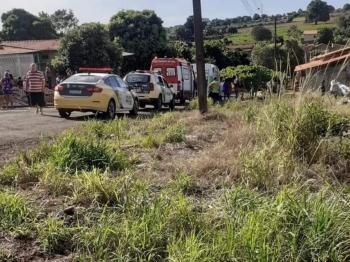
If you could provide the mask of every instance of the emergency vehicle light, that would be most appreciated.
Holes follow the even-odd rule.
[[[85,68],[79,68],[79,71],[83,72],[92,73],[112,73],[113,71],[113,69],[111,68],[87,68],[83,67]]]

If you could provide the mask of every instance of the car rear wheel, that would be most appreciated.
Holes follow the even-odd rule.
[[[162,99],[161,94],[156,101],[155,100],[154,106],[156,110],[161,110],[162,106]]]
[[[139,110],[139,104],[138,99],[135,99],[134,102],[133,108],[134,109],[130,110],[130,114],[133,115],[137,115]]]
[[[174,110],[175,108],[175,99],[173,96],[173,98],[169,104],[169,108],[170,110]]]
[[[71,114],[71,112],[64,110],[58,110],[60,117],[65,118],[69,118]]]
[[[108,104],[107,110],[108,111],[104,113],[105,118],[112,120],[115,119],[116,110],[114,101],[112,100],[110,100]]]

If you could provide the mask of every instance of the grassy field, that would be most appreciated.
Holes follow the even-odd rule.
[[[317,30],[321,28],[328,28],[337,27],[337,26],[336,22],[319,23],[318,25],[310,24],[305,24],[299,21],[295,22],[286,24],[278,24],[277,30],[277,34],[284,37],[284,39],[288,39],[287,35],[287,31],[292,25],[296,25],[301,31],[312,30]],[[250,32],[252,28],[249,28],[242,30],[237,34],[232,35],[228,38],[233,41],[234,45],[252,44],[254,41],[252,37]],[[267,26],[269,29],[273,31],[273,26]]]
[[[221,107],[212,106],[209,113],[202,116],[195,110],[161,114],[142,119],[122,118],[114,122],[88,121],[80,128],[66,131],[50,142],[43,142],[30,152],[19,154],[18,158],[5,165],[0,174],[1,191],[0,196],[0,261],[79,261],[310,261],[350,261],[350,207],[349,178],[350,138],[340,137],[349,127],[350,109],[327,97],[323,101],[317,96],[306,95],[292,100],[272,98],[264,101],[230,102]],[[197,104],[195,100],[190,107],[195,109]]]

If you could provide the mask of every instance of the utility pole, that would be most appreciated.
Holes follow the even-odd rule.
[[[276,71],[278,70],[277,65],[277,16],[275,16],[274,21],[274,55],[275,65]]]
[[[199,107],[199,111],[203,114],[208,111],[207,104],[207,89],[205,77],[205,59],[203,39],[203,26],[202,17],[201,4],[201,0],[193,0],[194,27],[195,37],[196,56],[197,76],[198,99]]]

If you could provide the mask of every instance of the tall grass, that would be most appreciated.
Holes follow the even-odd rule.
[[[349,181],[350,139],[343,135],[349,131],[348,117],[341,111],[335,112],[334,107],[323,100],[306,95],[297,102],[278,97],[268,98],[265,102],[227,103],[223,106],[211,106],[208,114],[204,116],[191,112],[164,114],[148,119],[123,119],[108,123],[94,121],[86,123],[78,132],[70,130],[5,166],[0,175],[1,184],[12,187],[9,192],[0,193],[0,229],[10,236],[22,236],[30,231],[35,244],[46,257],[73,254],[75,261],[282,261],[350,261],[350,203],[348,187]],[[48,207],[42,203],[42,197],[60,200],[63,204],[58,207]],[[24,181],[34,183],[30,188],[19,189]],[[62,211],[66,206],[74,206],[72,214]],[[31,201],[19,194],[27,194]],[[6,253],[3,257],[13,257]]]

